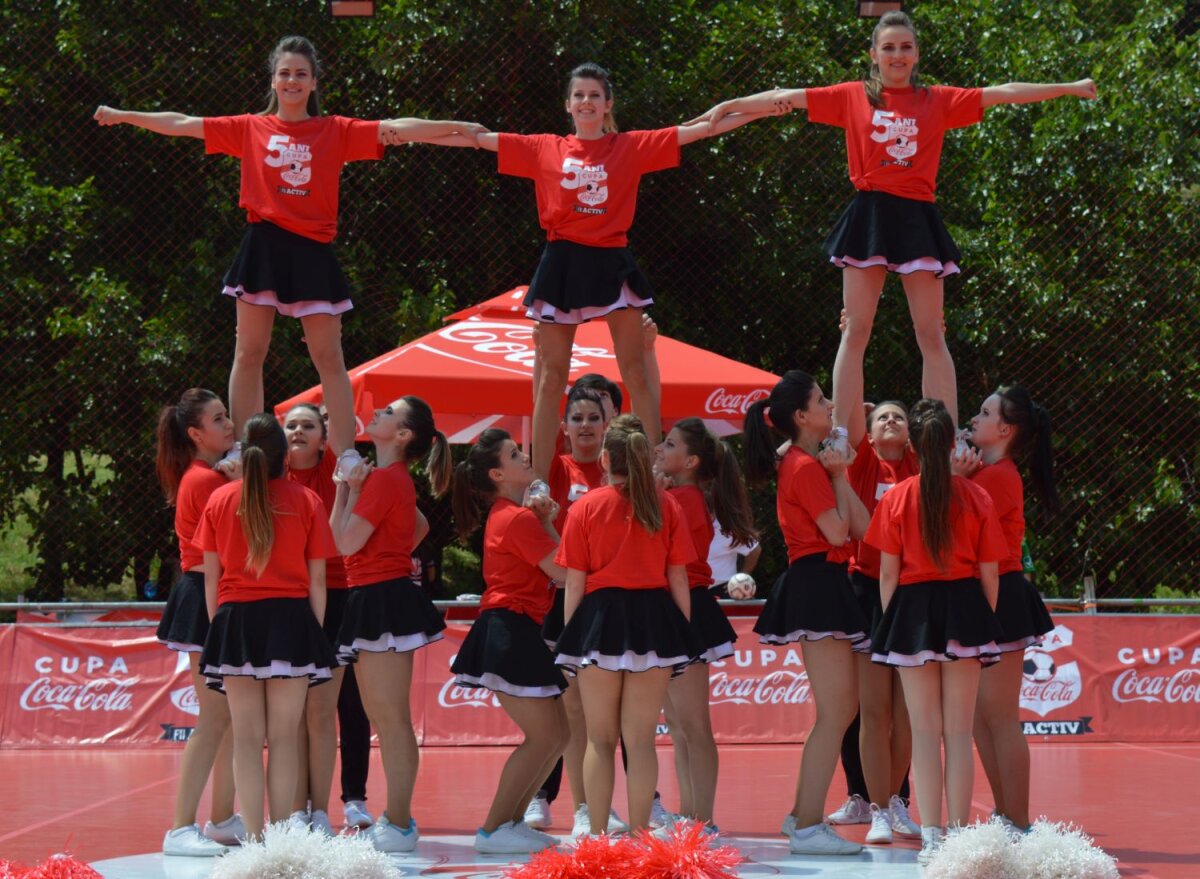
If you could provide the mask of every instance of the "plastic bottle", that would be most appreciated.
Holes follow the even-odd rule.
[[[526,501],[527,505],[535,499],[542,497],[550,497],[550,489],[547,483],[540,479],[536,479],[530,485],[527,491],[527,497]]]
[[[832,430],[829,437],[829,446],[844,456],[849,453],[849,445],[848,432],[847,428],[840,426],[835,426]]]

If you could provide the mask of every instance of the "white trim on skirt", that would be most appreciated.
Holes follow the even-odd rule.
[[[927,649],[913,655],[902,654],[894,652],[887,654],[872,652],[871,656],[872,662],[899,667],[920,667],[931,661],[942,662],[969,659],[976,659],[986,665],[999,661],[999,648],[995,642],[967,647],[952,639],[947,642],[945,653]]]
[[[920,271],[929,271],[934,273],[936,277],[941,278],[960,273],[960,269],[954,261],[944,263],[932,257],[925,257],[899,264],[889,262],[885,256],[877,255],[864,260],[859,260],[849,256],[837,257],[830,257],[830,262],[840,269],[849,266],[857,268],[867,268],[877,266],[885,266],[889,272],[905,275]]]
[[[339,315],[352,309],[353,305],[350,299],[333,302],[317,300],[306,300],[295,302],[280,302],[275,291],[248,292],[239,284],[236,288],[224,286],[221,293],[253,305],[271,307],[281,314],[295,319],[317,314]]]
[[[1002,642],[997,643],[998,650],[1002,653],[1019,652],[1023,652],[1031,646],[1041,646],[1045,638],[1041,635],[1032,635],[1012,641]]]
[[[531,698],[550,698],[560,696],[563,691],[557,686],[547,686],[533,687],[514,684],[495,674],[488,672],[479,677],[460,673],[456,674],[455,681],[456,685],[471,687],[483,687],[491,691],[514,697]]]
[[[202,653],[205,645],[199,645],[182,642],[158,639],[159,643],[171,650],[184,653]]]
[[[642,299],[629,287],[628,283],[624,283],[616,300],[612,303],[602,306],[587,306],[583,308],[562,311],[542,300],[536,300],[527,308],[526,318],[545,323],[553,323],[569,325],[585,323],[623,308],[645,308],[653,304],[653,299]]]
[[[332,679],[331,669],[327,667],[320,667],[313,663],[309,663],[303,666],[296,666],[285,660],[272,660],[268,667],[254,666],[248,663],[238,666],[224,664],[220,666],[206,665],[203,670],[203,675],[211,680],[232,676],[246,676],[261,680],[272,678],[308,678],[319,681]]]
[[[722,660],[735,654],[735,650],[731,641],[727,641],[715,646],[707,649],[698,657],[697,662],[710,663]]]
[[[643,654],[627,651],[620,655],[610,655],[591,650],[584,656],[569,656],[561,653],[556,659],[556,664],[564,667],[573,674],[581,668],[593,665],[607,671],[615,671],[642,672],[659,668],[675,669],[693,662],[692,657],[685,655],[674,657],[661,657],[654,651]]]
[[[802,640],[807,641],[817,641],[832,637],[836,640],[850,641],[853,646],[867,639],[866,632],[848,633],[837,631],[815,632],[805,629],[799,629],[783,635],[778,635],[770,633],[759,635],[761,644],[785,645],[795,643]]]
[[[376,640],[370,641],[356,637],[350,645],[342,644],[337,645],[337,662],[343,666],[352,660],[360,652],[377,653],[394,652],[401,653],[415,651],[445,637],[441,632],[431,636],[422,631],[399,636],[387,632]]]

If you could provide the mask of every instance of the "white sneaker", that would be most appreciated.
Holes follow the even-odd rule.
[[[560,841],[557,837],[530,826],[524,821],[519,822],[513,822],[513,829],[537,841],[544,843],[545,846],[552,846],[559,845]]]
[[[945,836],[945,832],[941,827],[922,825],[921,830],[922,847],[917,857],[917,863],[923,866],[928,865],[941,846]]]
[[[476,851],[485,854],[520,854],[537,852],[547,848],[549,844],[533,838],[517,830],[512,821],[503,824],[489,834],[481,828],[477,830],[474,845]]]
[[[209,839],[226,846],[240,845],[246,835],[241,816],[236,813],[229,818],[221,822],[215,823],[211,821],[206,822],[202,834]]]
[[[676,821],[676,816],[667,810],[662,802],[661,797],[655,796],[652,802],[649,820],[649,827],[656,828],[672,825]]]
[[[577,839],[583,838],[589,836],[591,832],[590,818],[587,805],[585,802],[577,808],[574,815],[573,829],[571,834],[572,838]]]
[[[224,854],[227,850],[226,846],[205,836],[198,825],[193,824],[185,827],[173,829],[166,832],[163,843],[163,854],[173,856],[208,857],[215,857]]]
[[[323,810],[315,810],[311,813],[310,828],[314,833],[318,833],[327,837],[332,837],[336,835],[329,819],[327,812]]]
[[[840,808],[827,816],[828,822],[836,825],[867,824],[871,822],[870,804],[857,794],[852,794]]]
[[[414,851],[419,839],[419,833],[415,820],[410,818],[409,826],[403,829],[391,823],[384,813],[367,833],[376,849],[386,853],[405,853]]]
[[[882,809],[871,803],[871,825],[866,835],[866,842],[870,844],[891,844],[893,837],[893,833],[890,810]]]
[[[782,821],[780,832],[785,837],[789,837],[795,832],[796,826],[796,820],[794,816],[790,814],[787,814]]]
[[[347,478],[357,465],[362,462],[362,458],[355,448],[345,449],[338,457],[333,474],[333,479],[338,482],[345,482]]]
[[[893,795],[889,801],[888,809],[891,819],[891,827],[894,834],[902,838],[915,839],[921,839],[921,827],[913,821],[909,814],[906,802],[899,795]]]
[[[551,820],[549,803],[544,793],[539,791],[529,803],[524,814],[524,823],[531,828],[540,829],[551,826]]]
[[[630,830],[629,825],[620,818],[615,808],[610,810],[609,818],[607,826],[607,831],[610,835],[618,833],[626,833]]]
[[[365,802],[361,800],[348,800],[343,805],[345,827],[351,828],[366,829],[374,824],[374,820],[366,808]]]
[[[862,852],[862,846],[842,838],[829,825],[823,823],[796,830],[790,836],[789,841],[790,853],[795,854],[826,855],[854,855]]]
[[[310,818],[308,812],[302,810],[298,810],[291,813],[286,822],[287,827],[291,830],[308,830],[310,827]]]

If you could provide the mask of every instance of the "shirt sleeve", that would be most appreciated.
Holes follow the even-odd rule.
[[[902,538],[900,526],[900,518],[896,513],[894,499],[899,496],[894,492],[889,492],[881,499],[871,520],[863,541],[882,552],[898,556],[902,554]]]
[[[679,502],[665,492],[660,492],[660,499],[663,518],[663,529],[667,539],[667,565],[686,565],[698,559],[697,551],[683,515]]]
[[[788,495],[804,509],[814,522],[825,512],[838,506],[831,482],[824,468],[813,459],[798,468],[788,488]]]
[[[309,514],[312,518],[309,530],[306,551],[306,559],[325,559],[334,558],[340,555],[337,548],[322,500],[316,493],[308,489],[304,489],[309,507]]]
[[[588,571],[590,562],[587,549],[587,537],[582,519],[586,514],[587,505],[582,500],[572,505],[568,511],[566,522],[555,560],[560,566],[577,570]]]
[[[982,88],[962,88],[943,86],[933,86],[934,90],[943,104],[943,113],[945,129],[952,129],[966,127],[983,121]]]
[[[677,127],[673,127],[650,131],[641,131],[629,132],[629,137],[637,137],[638,170],[642,175],[679,166],[681,157]]]
[[[1016,499],[1012,495],[1011,488],[1001,471],[995,466],[985,466],[976,473],[972,480],[976,485],[984,490],[991,499],[994,506],[997,517],[1002,518],[1012,509],[1016,506]]]
[[[813,122],[842,128],[846,128],[848,114],[847,87],[856,85],[861,88],[861,83],[843,83],[833,86],[805,89],[808,118]]]
[[[368,521],[377,528],[384,520],[396,504],[402,501],[392,489],[397,489],[386,476],[377,471],[368,477],[352,510],[352,514]]]
[[[245,115],[221,117],[206,117],[202,119],[206,153],[228,155],[242,158],[249,118]]]
[[[507,133],[498,133],[497,169],[499,173],[514,176],[533,178],[537,176],[539,168],[540,140],[539,136],[530,136]]]
[[[371,121],[342,117],[337,117],[342,126],[344,162],[382,159],[384,152],[384,145],[379,142],[380,121]]]
[[[980,525],[977,543],[977,562],[997,562],[1005,558],[1008,554],[1007,544],[994,506],[988,497],[982,497],[980,507]]]
[[[523,508],[510,522],[501,543],[504,548],[528,564],[535,567],[548,555],[556,550],[558,546],[546,531],[536,514],[528,508]]]
[[[202,551],[211,552],[218,552],[216,524],[214,520],[214,511],[213,506],[210,502],[201,514],[198,527],[193,541]]]

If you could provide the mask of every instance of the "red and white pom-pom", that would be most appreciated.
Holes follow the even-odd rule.
[[[631,874],[632,879],[737,879],[732,869],[745,860],[740,852],[732,846],[711,847],[711,839],[705,832],[704,825],[697,821],[677,825],[667,839],[660,839],[648,833],[639,834],[639,841],[646,847],[637,871]]]
[[[1018,848],[1019,866],[1018,875],[1026,879],[1118,879],[1118,870],[1115,859],[1096,846],[1091,837],[1074,825],[1050,822],[1043,818],[1035,822],[1029,832],[1021,838]]]
[[[974,824],[950,833],[925,868],[925,879],[1015,879],[1024,875],[1019,868],[1017,846],[1009,830],[999,818],[994,817],[987,822]]]
[[[629,879],[634,876],[644,854],[644,849],[630,839],[603,836],[598,838],[586,838],[579,840],[573,848],[550,848],[539,852],[526,864],[511,868],[503,875],[508,879]]]
[[[20,875],[22,879],[103,879],[102,875],[87,864],[65,854],[55,854],[42,863],[27,872]]]
[[[0,858],[0,879],[23,879],[28,873],[30,868],[16,862]]]

